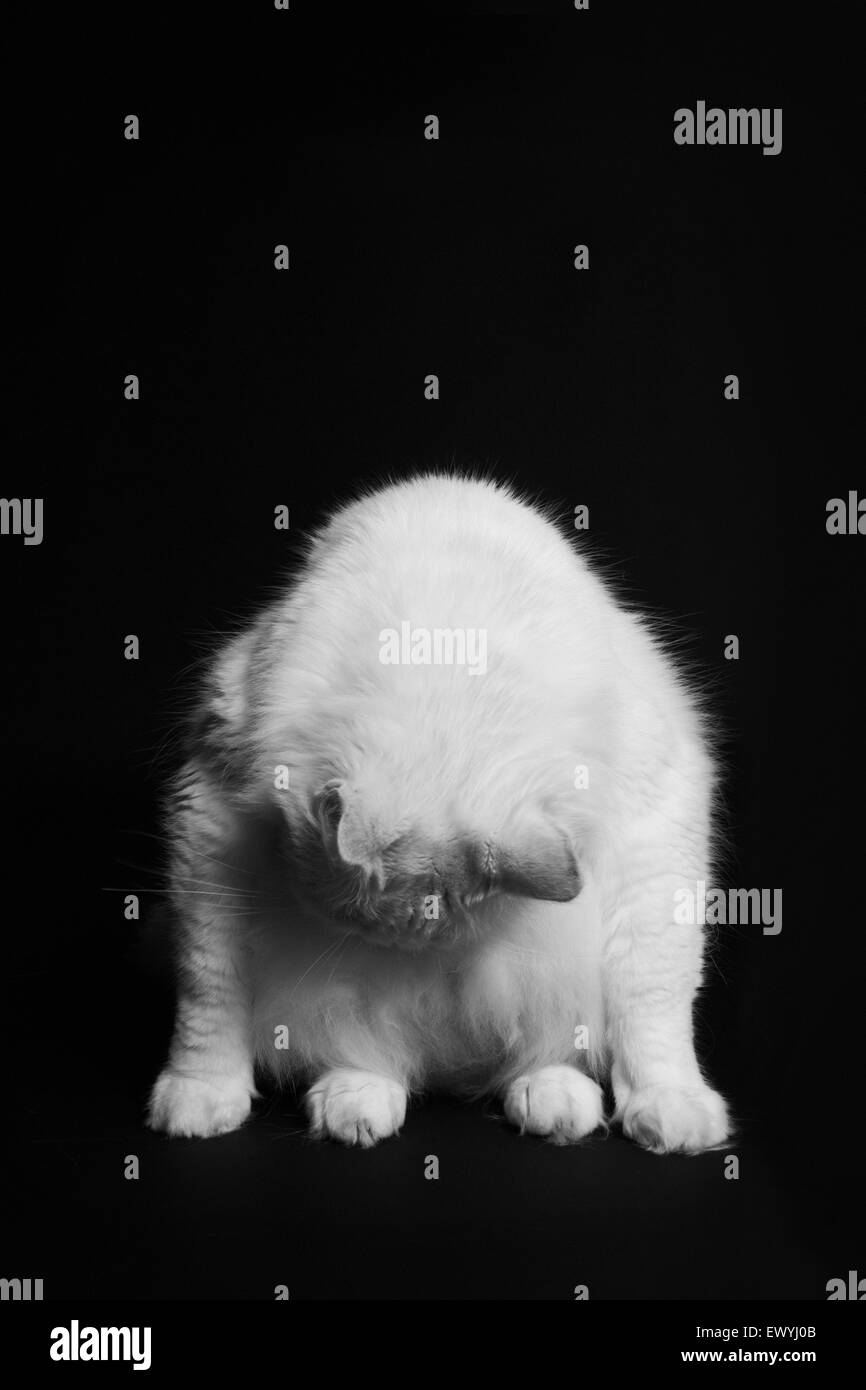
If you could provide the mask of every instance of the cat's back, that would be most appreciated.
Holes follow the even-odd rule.
[[[432,474],[384,487],[341,508],[314,540],[304,575],[288,599],[298,634],[325,615],[336,640],[355,646],[360,635],[368,642],[374,627],[377,647],[380,632],[409,623],[413,630],[453,629],[487,633],[489,648],[505,659],[527,649],[562,648],[577,621],[586,640],[593,626],[604,625],[611,606],[604,588],[552,521],[501,484],[478,479]]]
[[[342,507],[319,534],[311,554],[312,570],[327,569],[358,559],[380,583],[380,592],[418,589],[457,590],[463,580],[477,586],[487,576],[495,578],[498,587],[516,587],[556,574],[562,582],[573,581],[583,568],[577,555],[545,513],[519,498],[507,485],[472,477],[426,474],[381,488]]]
[[[698,735],[690,697],[646,625],[620,604],[553,520],[499,483],[456,476],[424,475],[374,491],[340,508],[312,541],[304,568],[253,628],[225,650],[217,680],[221,713],[228,711],[246,747],[269,751],[291,748],[299,770],[296,782],[315,784],[329,765],[349,766],[360,755],[391,759],[414,784],[439,785],[444,767],[463,786],[486,786],[495,768],[526,792],[530,775],[543,785],[569,784],[573,763],[591,760],[596,768],[671,755],[665,730]]]
[[[631,622],[573,544],[547,515],[499,482],[429,473],[383,487],[341,507],[312,541],[304,569],[272,614],[259,649],[269,669],[269,708],[277,719],[290,690],[292,705],[321,720],[380,716],[382,740],[387,740],[389,724],[413,728],[429,721],[444,729],[446,711],[452,730],[473,728],[487,742],[526,732],[610,703],[620,661],[614,651],[621,638],[629,646]],[[636,647],[627,654],[632,669],[653,655],[635,626]]]

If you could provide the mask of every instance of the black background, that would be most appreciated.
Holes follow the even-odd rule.
[[[560,8],[557,22],[506,18],[279,32],[287,16],[258,16],[249,51],[183,71],[143,62],[109,81],[79,79],[31,164],[40,198],[30,245],[40,272],[10,379],[13,437],[2,493],[45,498],[45,542],[0,541],[11,703],[2,728],[7,817],[4,1056],[7,1060],[4,1276],[44,1277],[46,1296],[268,1299],[284,1283],[294,1298],[567,1299],[584,1283],[593,1299],[824,1299],[826,1280],[866,1266],[855,1217],[861,1100],[860,703],[862,537],[828,537],[825,502],[864,484],[857,367],[847,324],[857,318],[860,244],[851,106],[787,92],[774,44],[756,39],[731,62],[708,65],[709,37],[679,59],[659,32],[628,57],[601,61],[602,18]],[[517,1137],[489,1110],[438,1098],[413,1106],[403,1136],[366,1154],[308,1142],[294,1096],[268,1097],[244,1131],[211,1142],[169,1141],[142,1128],[143,1105],[169,1040],[171,990],[143,948],[160,903],[159,796],[176,761],[176,732],[204,652],[265,600],[311,527],[358,483],[440,464],[485,468],[562,505],[590,507],[589,549],[626,596],[670,621],[678,647],[711,692],[726,771],[725,884],[784,889],[783,933],[724,928],[713,946],[697,1023],[702,1057],[740,1122],[740,1180],[724,1180],[725,1153],[658,1159],[613,1135],[568,1150]],[[784,107],[784,149],[675,147],[673,110],[707,104]],[[146,903],[143,928],[123,920],[125,892]],[[125,374],[140,375],[142,400],[123,400]],[[272,528],[278,503],[291,507],[289,536]],[[123,116],[140,117],[141,141],[123,140]],[[123,660],[125,634],[140,636],[141,660]],[[290,245],[291,270],[274,270],[273,247]],[[739,375],[740,401],[723,400],[724,375]],[[740,636],[740,661],[722,660],[727,633]],[[589,244],[590,271],[573,269],[575,244]],[[440,1181],[424,1181],[424,1155],[440,1157]],[[428,112],[441,119],[439,142],[422,138]],[[440,376],[441,400],[424,400],[426,374]],[[141,1159],[137,1183],[122,1176],[128,1154]]]

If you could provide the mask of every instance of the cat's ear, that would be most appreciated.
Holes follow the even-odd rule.
[[[368,877],[384,882],[382,852],[386,845],[386,839],[374,819],[368,816],[356,791],[337,779],[325,784],[316,801],[316,809],[325,842],[331,852],[335,854],[344,865],[361,868]]]
[[[550,819],[540,815],[525,817],[507,827],[494,851],[495,879],[500,891],[538,900],[564,902],[572,900],[580,893],[583,883],[572,842],[565,830]]]

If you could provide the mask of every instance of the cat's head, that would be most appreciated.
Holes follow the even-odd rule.
[[[579,894],[582,884],[575,851],[567,832],[540,809],[524,804],[494,827],[478,829],[451,819],[436,827],[415,823],[411,815],[396,822],[372,803],[362,788],[334,778],[313,796],[306,821],[305,887],[330,914],[371,941],[414,950],[432,944],[455,944],[476,934],[488,901],[503,894],[554,902],[568,902]]]

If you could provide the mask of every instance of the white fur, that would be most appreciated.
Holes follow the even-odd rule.
[[[406,1118],[407,1090],[396,1081],[378,1074],[347,1068],[327,1071],[308,1091],[306,1101],[312,1132],[316,1137],[331,1137],[349,1145],[370,1147],[380,1140],[398,1132]]]
[[[209,1137],[234,1130],[248,1118],[251,1107],[251,1093],[247,1086],[231,1077],[227,1078],[224,1087],[202,1077],[188,1077],[166,1069],[156,1083],[150,1100],[150,1118],[153,1127],[181,1137]]]
[[[505,1116],[523,1132],[546,1137],[559,1144],[576,1142],[592,1132],[604,1123],[603,1098],[600,1085],[571,1066],[549,1066],[518,1078],[507,1087],[504,1099]]]
[[[675,890],[709,879],[714,771],[695,701],[647,623],[621,605],[546,516],[494,483],[435,475],[389,486],[341,509],[313,542],[303,574],[215,660],[195,724],[189,760],[174,790],[170,823],[181,972],[178,1023],[167,1068],[154,1091],[150,1122],[173,1133],[215,1133],[244,1118],[253,1086],[253,1066],[280,1079],[311,1079],[308,1107],[314,1132],[365,1146],[400,1129],[407,1093],[432,1086],[504,1097],[507,1117],[522,1129],[560,1142],[578,1140],[604,1122],[599,1080],[609,1076],[624,1131],[654,1151],[697,1150],[721,1142],[729,1131],[724,1103],[701,1076],[693,1045],[692,1008],[702,971],[702,929],[674,923]],[[408,618],[415,627],[485,630],[488,669],[475,677],[459,665],[382,665],[378,634]],[[425,921],[416,908],[433,886],[450,905],[446,922]],[[193,1098],[177,1077],[198,1077],[207,1090]],[[575,766],[589,768],[589,788],[574,789]],[[275,788],[275,768],[289,769],[289,790]],[[588,1048],[575,1049],[577,1027],[588,1028]],[[572,888],[575,855],[583,887],[568,901]],[[211,1101],[212,1088],[233,1098],[226,1107]]]

